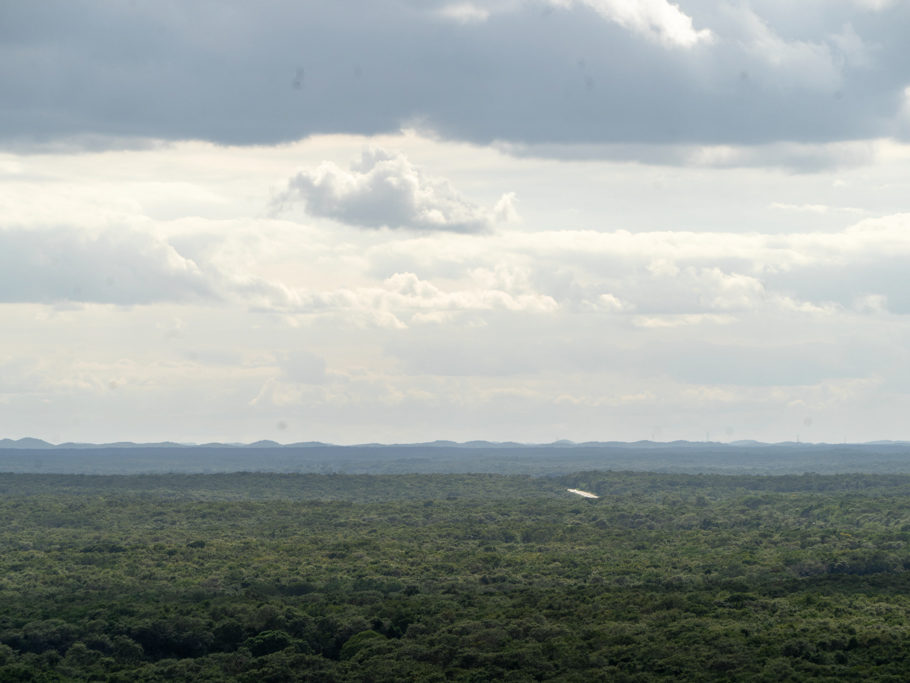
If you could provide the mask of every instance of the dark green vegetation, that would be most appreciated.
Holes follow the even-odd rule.
[[[601,680],[909,680],[910,669],[910,476],[839,475],[769,477],[592,472],[555,478],[494,475],[159,475],[114,477],[0,474],[0,680],[196,681]],[[565,493],[566,486],[595,491],[604,497],[592,502]]]

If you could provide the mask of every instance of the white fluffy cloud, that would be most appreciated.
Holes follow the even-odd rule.
[[[669,47],[691,48],[699,43],[711,41],[713,36],[709,29],[694,29],[692,18],[684,13],[678,5],[662,0],[553,0],[554,4],[563,6],[586,5],[608,20],[636,33],[657,41]]]
[[[307,315],[325,315],[348,320],[354,323],[404,329],[411,324],[450,322],[455,315],[472,312],[499,311],[539,314],[553,313],[558,307],[557,302],[549,295],[536,291],[528,286],[512,286],[499,282],[490,282],[487,271],[474,272],[475,280],[465,287],[444,289],[411,273],[394,273],[378,286],[374,286],[323,291],[298,291],[292,300],[276,302],[275,310]]]
[[[427,174],[401,154],[374,147],[364,151],[360,160],[346,170],[328,161],[314,169],[302,171],[289,180],[287,190],[277,198],[277,204],[300,201],[304,203],[309,214],[361,227],[476,233],[488,231],[498,222],[513,220],[517,215],[513,206],[514,195],[505,193],[492,208],[483,208],[462,197],[448,181]]]
[[[910,260],[910,214],[901,214],[860,222],[839,232],[775,234],[701,233],[682,231],[646,232],[547,231],[502,233],[477,241],[458,236],[437,236],[431,244],[422,238],[385,242],[365,251],[366,268],[381,272],[383,262],[398,270],[380,287],[306,294],[303,309],[324,310],[327,302],[357,310],[380,311],[405,324],[433,311],[440,314],[482,309],[518,310],[551,313],[558,311],[601,312],[658,325],[661,315],[672,325],[717,321],[703,316],[734,316],[776,312],[826,315],[848,311],[867,312],[874,300],[877,311],[910,312],[910,302],[899,274]]]

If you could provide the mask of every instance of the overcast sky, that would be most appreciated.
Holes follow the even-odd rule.
[[[910,40],[910,3],[885,0],[490,0],[486,2],[387,0],[224,2],[62,0],[0,4],[0,437],[34,436],[52,441],[250,441],[409,442],[429,440],[792,440],[840,442],[910,438]]]

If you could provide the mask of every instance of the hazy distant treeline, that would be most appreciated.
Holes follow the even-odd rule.
[[[681,443],[675,444],[618,444],[526,446],[476,445],[350,446],[314,445],[288,446],[130,446],[30,448],[0,448],[0,472],[94,474],[261,472],[375,474],[422,473],[496,473],[541,475],[593,470],[755,474],[844,473],[910,473],[910,444],[813,445],[803,444],[747,445]]]

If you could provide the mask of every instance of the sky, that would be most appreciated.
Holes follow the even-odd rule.
[[[0,2],[0,437],[93,442],[130,441],[396,443],[435,440],[740,440],[828,442],[910,439],[910,45],[910,3],[885,0],[502,0],[204,1],[163,0]]]

